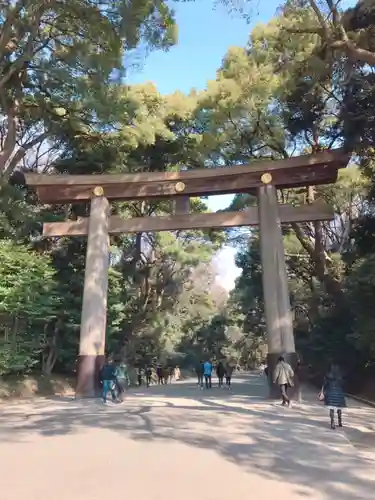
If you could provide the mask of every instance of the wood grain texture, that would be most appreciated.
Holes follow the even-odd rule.
[[[189,214],[190,208],[190,198],[186,196],[179,196],[174,198],[174,208],[173,206],[174,211],[174,215],[182,215]]]
[[[185,183],[186,187],[183,193],[175,193],[175,182],[167,181],[163,182],[137,183],[124,185],[120,183],[104,185],[104,196],[108,199],[114,201],[124,201],[138,199],[154,199],[177,198],[183,196],[204,196],[224,194],[255,192],[261,185],[259,173],[225,177],[218,177],[214,179],[195,179]],[[303,170],[292,172],[279,171],[273,177],[273,183],[281,188],[305,186],[311,184],[316,185],[334,183],[337,179],[337,170],[323,165],[320,170],[311,171]],[[92,198],[93,186],[83,185],[58,185],[54,186],[38,186],[37,191],[40,201],[50,204],[63,204],[88,200]]]
[[[259,161],[244,165],[211,169],[200,169],[178,172],[159,172],[132,174],[74,175],[51,175],[25,174],[27,184],[36,187],[39,199],[46,203],[66,203],[91,199],[94,187],[99,186],[103,187],[105,197],[112,200],[124,200],[173,197],[178,196],[205,196],[217,194],[244,193],[259,188],[261,184],[261,175],[266,172],[271,173],[274,185],[280,188],[332,183],[336,181],[338,169],[346,166],[349,160],[350,155],[339,149],[331,151],[326,151],[311,155],[304,155],[284,160],[274,161]],[[181,193],[176,193],[175,186],[178,181],[185,182],[185,190]]]
[[[194,229],[225,228],[230,227],[253,226],[259,224],[258,207],[252,207],[242,212],[230,212],[199,214],[189,214],[159,217],[143,217],[124,219],[118,216],[112,216],[109,220],[109,234],[116,234],[136,232],[168,231]],[[330,220],[334,218],[333,209],[325,203],[317,202],[313,204],[294,207],[290,205],[279,205],[280,220],[284,223],[323,220]],[[43,227],[43,235],[47,237],[66,236],[83,236],[88,234],[88,217],[75,221],[71,221],[51,223],[45,223]]]
[[[121,184],[152,182],[175,181],[186,181],[194,179],[204,179],[231,176],[236,176],[240,174],[259,173],[269,172],[274,173],[278,170],[291,169],[295,169],[332,164],[339,164],[344,167],[349,160],[350,155],[340,148],[335,150],[325,151],[309,155],[303,155],[281,160],[263,160],[255,161],[245,165],[210,169],[197,169],[185,171],[173,172],[152,172],[132,174],[72,175],[25,174],[27,184],[35,186],[66,185],[74,185],[78,184],[91,186],[123,183]]]

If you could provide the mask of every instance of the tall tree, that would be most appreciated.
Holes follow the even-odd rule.
[[[192,307],[185,304],[192,299],[192,286],[196,268],[209,262],[224,240],[223,235],[214,231],[178,231],[158,234],[141,233],[111,238],[112,261],[109,286],[108,335],[108,350],[125,355],[131,363],[148,360],[166,353],[172,353],[179,340],[183,323],[193,315]],[[116,130],[88,132],[85,136],[71,136],[67,138],[65,148],[53,166],[56,172],[83,173],[170,171],[183,166],[195,166],[197,162],[195,147],[201,137],[195,127],[194,116],[196,97],[179,94],[163,97],[152,84],[119,88],[120,106],[126,109],[117,125]],[[38,248],[51,254],[63,303],[56,323],[49,328],[49,343],[45,351],[49,366],[55,363],[57,367],[72,367],[78,339],[86,241],[79,238],[69,241],[65,237],[52,241],[38,244]],[[112,211],[124,217],[146,217],[171,214],[174,210],[171,200],[152,201],[138,201],[112,204]],[[63,210],[59,207],[44,207],[40,209],[41,216],[54,220],[88,215],[88,205],[84,203],[68,206]],[[208,209],[200,199],[191,199],[191,212],[202,212]]]
[[[12,172],[30,149],[43,143],[53,135],[57,127],[68,127],[77,133],[82,132],[82,122],[87,125],[109,117],[106,107],[108,97],[115,98],[116,88],[107,85],[122,73],[123,59],[125,52],[138,46],[141,41],[153,47],[168,47],[174,42],[176,27],[172,11],[165,2],[144,1],[96,2],[81,0],[72,0],[62,3],[58,1],[30,1],[18,0],[3,2],[0,11],[0,86],[2,122],[2,132],[0,156],[0,170],[2,174]]]
[[[247,49],[236,48],[229,51],[215,81],[209,83],[207,91],[200,96],[201,111],[205,114],[205,131],[202,136],[201,147],[209,162],[216,164],[235,164],[254,160],[287,158],[295,153],[312,152],[341,145],[344,141],[341,114],[343,99],[339,67],[332,72],[318,53],[319,38],[311,33],[305,33],[302,38],[286,37],[280,20],[287,16],[293,16],[298,8],[289,6],[287,10],[266,25],[258,25],[252,32]],[[337,275],[337,269],[330,255],[340,239],[339,248],[344,248],[349,239],[349,229],[358,215],[353,203],[358,207],[358,200],[366,191],[365,182],[358,171],[352,169],[340,179],[340,188],[345,187],[345,193],[339,201],[338,192],[329,188],[313,187],[297,190],[279,190],[279,200],[285,203],[310,203],[318,199],[325,199],[333,204],[341,221],[340,229],[333,230],[333,225],[319,222],[312,224],[292,224],[290,228],[310,260],[314,274],[329,294],[341,300],[343,296],[341,277]],[[255,202],[250,197],[238,196],[231,207],[237,210]],[[332,240],[335,231],[336,245]]]

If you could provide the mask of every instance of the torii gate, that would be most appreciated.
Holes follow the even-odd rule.
[[[212,169],[201,169],[178,172],[160,172],[133,174],[73,175],[49,175],[25,174],[27,184],[36,188],[40,201],[51,204],[59,204],[91,201],[90,218],[43,224],[43,235],[48,237],[88,235],[81,324],[76,395],[89,397],[94,396],[98,388],[99,372],[104,360],[105,350],[109,255],[109,235],[128,232],[171,231],[179,229],[218,228],[260,225],[261,258],[263,273],[263,287],[268,347],[268,362],[270,369],[274,366],[281,353],[294,365],[296,361],[294,337],[281,228],[281,223],[327,220],[334,219],[333,209],[321,202],[294,207],[290,205],[278,205],[276,189],[335,183],[339,169],[347,165],[350,155],[340,149],[276,161],[259,161],[246,165]],[[188,214],[188,197],[231,193],[252,193],[257,195],[259,205],[242,212]],[[175,216],[122,219],[117,216],[110,216],[110,200],[159,199],[175,198]]]

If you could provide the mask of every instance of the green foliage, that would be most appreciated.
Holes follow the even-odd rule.
[[[0,273],[1,277],[0,296],[1,312],[10,315],[24,316],[31,319],[39,319],[53,317],[52,311],[57,301],[53,270],[48,259],[44,256],[40,256],[32,253],[31,249],[26,247],[17,245],[10,241],[4,240],[0,240]]]
[[[358,350],[368,353],[369,359],[375,359],[375,346],[373,304],[375,293],[375,260],[373,255],[360,259],[354,264],[346,280],[346,284],[351,305],[351,313],[353,320],[353,331],[351,339]]]
[[[0,92],[2,96],[0,108],[3,119],[3,133],[6,140],[2,141],[0,153],[0,170],[2,175],[11,173],[33,147],[43,145],[58,151],[61,142],[70,137],[85,136],[92,131],[104,126],[112,126],[121,115],[123,109],[119,86],[123,73],[123,61],[129,51],[137,48],[140,44],[149,48],[168,48],[176,41],[176,27],[172,10],[165,2],[143,1],[95,2],[83,0],[70,0],[63,3],[56,1],[39,1],[5,2],[0,9],[0,25],[2,34],[0,45]]]
[[[20,245],[8,240],[0,240],[0,313],[2,320],[0,352],[0,374],[12,370],[25,370],[37,363],[45,340],[45,326],[55,318],[60,299],[57,294],[54,270],[49,259],[45,256],[36,254],[30,247]]]

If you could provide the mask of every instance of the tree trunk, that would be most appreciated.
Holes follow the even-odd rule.
[[[375,67],[375,53],[360,47],[350,39],[343,24],[341,14],[337,8],[337,3],[327,0],[327,4],[331,12],[332,18],[332,22],[328,21],[327,17],[321,10],[316,0],[309,0],[311,6],[316,16],[321,28],[316,30],[324,40],[332,49],[341,51],[346,54],[350,61],[354,63],[361,62]]]
[[[375,53],[365,49],[359,47],[351,41],[337,41],[330,44],[332,48],[340,51],[345,53],[348,57],[351,62],[355,63],[359,62],[367,64],[370,66],[375,66]]]
[[[0,153],[0,175],[3,175],[7,169],[10,160],[16,148],[18,120],[17,118],[16,105],[14,105],[8,110],[7,115],[7,131],[5,139],[2,145],[2,150]]]
[[[43,354],[42,367],[42,371],[44,375],[49,376],[51,375],[53,369],[57,359],[56,347],[51,345],[52,346],[48,346],[48,350],[46,354],[44,356]]]
[[[11,341],[12,351],[15,352],[17,351],[17,339],[19,332],[19,323],[20,323],[18,315],[16,314],[14,318],[13,325],[12,324]]]
[[[321,227],[318,226],[318,232],[315,236],[318,240],[318,245],[316,240],[315,245],[307,238],[299,223],[292,223],[291,226],[302,246],[309,255],[314,265],[315,275],[322,284],[328,294],[337,299],[343,299],[343,290],[340,282],[331,275],[327,267],[325,252],[321,250],[319,239],[321,238]]]
[[[326,292],[337,300],[343,298],[343,293],[341,283],[332,276],[327,266],[327,257],[324,245],[322,226],[322,221],[314,221],[314,243],[306,236],[300,224],[298,223],[292,223],[291,225],[300,243],[310,257],[314,266],[315,275],[325,288]],[[307,202],[310,204],[315,201],[315,187],[310,185],[307,189]],[[317,139],[316,142],[316,147],[313,148],[313,152],[317,152],[319,149]]]
[[[47,376],[51,375],[53,369],[55,365],[57,358],[57,344],[59,329],[62,321],[58,319],[55,324],[52,337],[46,346],[46,350],[43,354],[42,359],[42,370],[43,374]]]

